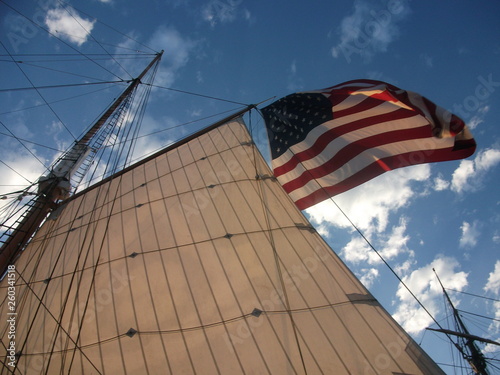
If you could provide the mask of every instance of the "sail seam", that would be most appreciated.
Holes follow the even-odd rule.
[[[267,198],[263,186],[266,180],[257,179],[258,192],[261,197],[261,206],[264,214],[266,227],[269,234],[269,242],[271,246],[275,262],[276,269],[281,286],[281,290],[284,295],[280,298],[289,311],[290,309],[290,303],[284,280],[280,263],[281,263],[277,250],[276,244],[271,227],[269,215]],[[291,313],[287,313],[290,320],[297,349],[299,353],[301,364],[305,374],[308,373],[298,336],[298,328],[294,319]],[[259,176],[259,172],[257,164],[257,151],[252,138],[253,146],[252,145],[253,161],[256,176]],[[250,122],[250,129],[252,128],[252,124]],[[252,131],[249,135],[252,137]],[[307,347],[307,343],[304,340],[304,342]]]
[[[23,353],[23,355],[30,356],[43,355],[53,353],[64,353],[71,352],[77,349],[85,349],[122,338],[126,336],[130,338],[136,335],[172,334],[200,330],[214,327],[252,317],[256,317],[253,311],[244,315],[207,324],[197,326],[182,328],[168,330],[146,331],[133,330],[134,334],[130,335],[128,331],[122,334],[99,341],[88,344],[77,346],[75,348],[45,352]],[[324,305],[312,307],[287,310],[258,310],[263,314],[273,314],[296,313],[319,310],[322,309],[333,308],[355,303],[366,302],[377,302],[375,298],[372,298],[361,301],[346,301]]]

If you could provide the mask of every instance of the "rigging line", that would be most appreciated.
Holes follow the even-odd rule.
[[[99,251],[92,274],[92,278],[85,302],[85,307],[82,313],[82,318],[78,328],[78,334],[75,341],[80,343],[81,334],[91,294],[95,287],[94,283],[101,254],[106,236],[104,235],[100,245]],[[61,323],[65,313],[68,300],[69,300],[72,288],[75,284],[76,270],[79,267],[81,258],[84,253],[84,248],[83,246],[79,249],[78,256],[78,260],[75,265],[66,295],[62,304],[63,308],[60,311],[60,321]],[[93,248],[92,245],[96,236],[96,232],[92,230],[88,247],[83,260],[83,265],[85,265]],[[65,237],[63,247],[62,245],[57,258],[57,262],[61,257],[66,247],[69,236],[69,231]],[[47,375],[52,359],[52,355],[57,341],[54,340],[48,361],[45,373]],[[79,290],[83,281],[83,276],[76,283],[76,288]],[[105,230],[105,234],[108,229],[111,216],[108,216]],[[59,323],[56,328],[55,336],[57,336],[59,329],[63,327]],[[84,199],[81,199],[78,210],[83,207]],[[86,236],[91,230],[91,226],[88,224],[86,231]],[[110,188],[105,193],[105,201],[109,196]],[[73,310],[71,316],[72,319],[76,308],[76,302],[73,306]],[[74,351],[71,361],[70,369],[72,365],[76,351]],[[51,273],[51,277],[54,273],[56,268],[55,264]],[[103,207],[99,213],[94,212],[95,215],[99,215],[102,213]],[[115,200],[111,205],[111,210],[113,210]],[[69,344],[68,340],[66,342],[66,348]],[[94,206],[98,204],[96,199]],[[117,193],[115,190],[115,197]]]
[[[181,314],[173,296],[174,294],[171,279],[170,282],[168,276],[170,269],[168,266],[169,262],[162,256],[160,256],[164,280],[166,287],[165,295],[172,301],[173,318],[175,316],[175,321],[180,328],[181,322],[180,316]],[[168,218],[165,228],[173,233],[172,222],[170,219],[170,211],[166,202],[166,197],[169,195],[165,193],[165,188],[163,184],[159,184],[160,193],[162,203],[160,205]],[[189,363],[194,372],[195,369],[191,352],[188,348],[186,337],[184,333],[180,332],[182,339],[183,348],[187,355]],[[160,179],[160,174],[158,160],[154,159],[154,165],[156,174]],[[177,249],[177,242],[175,238],[173,240],[173,247]],[[155,231],[155,235],[157,236],[157,229],[155,224],[153,221],[153,227]],[[128,262],[126,262],[127,271],[129,271]],[[166,160],[167,165],[169,164],[167,158]],[[123,216],[121,215],[121,219],[123,222]],[[129,289],[131,289],[131,285],[129,283]],[[124,234],[122,230],[122,238]],[[166,271],[168,267],[169,271]],[[158,247],[160,247],[158,242]]]
[[[106,90],[110,87],[103,87],[105,88],[100,88],[96,90],[90,91],[87,93],[79,94],[74,96],[68,97],[50,102],[49,104],[54,104],[74,99],[84,96],[94,94],[100,91]],[[18,109],[6,112],[4,112],[0,113],[0,115],[5,115],[23,111],[40,107],[45,106],[45,104],[37,104],[39,105],[35,105]]]
[[[474,313],[466,311],[459,309],[457,309],[457,311],[470,315],[476,316],[482,318],[495,321],[500,321],[500,319],[490,317],[479,314]]]
[[[28,62],[20,60],[18,61],[9,61],[18,64],[22,64],[26,66],[29,66],[41,69],[52,71],[57,73],[61,73],[77,77],[94,80],[97,81],[104,81],[104,80],[97,78],[79,74],[67,71],[65,71],[48,67],[36,64],[31,63],[33,62]],[[66,62],[70,60],[68,60],[63,60],[63,62]]]
[[[229,323],[235,322],[253,316],[251,312],[243,315],[231,318],[221,320],[221,321],[210,323],[184,328],[172,329],[168,330],[146,331],[137,331],[136,334],[143,335],[167,334],[187,332],[194,331],[215,327]],[[126,333],[115,336],[87,344],[79,346],[78,348],[85,349],[116,340],[126,336]],[[51,354],[51,352],[38,352],[34,353],[27,353],[22,355],[30,356],[39,355],[44,355]],[[54,353],[64,353],[73,350],[71,349],[61,349],[53,352]]]
[[[62,63],[73,62],[77,62],[88,61],[88,59],[79,57],[81,58],[72,58],[50,59],[32,59],[34,60],[29,59],[17,60],[18,62],[27,64],[28,63],[57,63],[64,62]],[[140,61],[146,60],[150,62],[152,54],[134,55],[128,54],[127,57],[114,57],[113,61],[114,60]],[[92,59],[95,61],[106,61],[113,60],[108,57],[100,57]],[[9,63],[13,61],[5,59],[0,59],[0,62]],[[97,55],[100,56],[105,56],[103,55]]]
[[[381,254],[368,239],[363,233],[354,223],[340,206],[336,202],[333,197],[329,197],[330,201],[334,204],[341,213],[348,221],[355,230],[367,244],[376,254],[381,260],[389,269],[397,279],[404,287],[416,301],[435,323],[439,328],[443,328],[430,312],[416,296],[396,272],[389,264]],[[316,182],[320,188],[324,189],[314,176],[312,176],[312,180],[316,181]],[[307,167],[304,167],[304,170],[311,173]],[[328,197],[330,194],[325,191]],[[264,118],[262,114],[259,109],[260,114]],[[290,151],[294,154],[292,150]]]
[[[75,140],[76,140],[75,136],[73,134],[70,130],[54,110],[48,103],[44,96],[41,93],[36,87],[29,77],[20,66],[20,64],[16,63],[16,65],[25,77],[35,90],[40,97],[44,102],[59,121],[63,126],[69,133],[73,138]],[[10,53],[4,44],[0,40],[0,43],[2,46],[7,52],[10,56]],[[12,60],[15,60],[12,58],[11,56]]]
[[[195,120],[189,121],[173,126],[146,134],[139,135],[131,140],[137,140],[145,137],[152,136],[164,132],[168,131],[184,126],[192,124],[198,122],[210,119],[210,118],[217,117],[230,112],[234,112],[243,108],[239,107],[238,108],[224,111],[219,113],[201,118]],[[136,161],[143,158],[143,155],[131,161]],[[163,148],[163,146],[151,152],[151,154]],[[116,143],[118,145],[124,142],[128,142],[129,140]],[[110,146],[103,146],[106,147],[112,147]],[[176,143],[176,139],[173,143]]]
[[[119,62],[115,59],[91,33],[83,26],[80,22],[68,9],[69,8],[65,6],[62,1],[58,0],[58,1],[69,15],[78,23],[83,30],[85,30],[86,34],[96,42],[107,54],[128,76],[132,79],[134,78]]]
[[[490,300],[497,302],[500,302],[500,300],[498,299],[488,297],[475,294],[462,291],[448,288],[446,288],[446,289],[451,291],[460,293],[468,295],[485,299]]]
[[[234,156],[234,160],[238,160],[234,152],[235,148],[241,148],[242,144],[239,144],[235,147],[230,147],[230,146],[219,128],[217,134],[220,134],[220,139],[211,134],[209,136],[211,144],[217,145],[215,148],[219,150],[213,154],[209,154],[207,148],[208,144],[204,145],[204,143],[200,142],[202,152],[204,156],[202,160],[207,160],[208,163],[212,171],[221,171],[214,165],[217,165],[212,157],[216,156],[225,159],[223,153],[228,152]],[[243,316],[249,316],[243,313],[243,308],[239,300],[238,295],[230,281],[227,270],[228,265],[226,263],[221,257],[218,251],[214,251],[227,283],[235,302]],[[246,270],[244,270],[243,262],[240,256],[235,251],[236,259],[239,261],[239,265],[243,268],[243,272],[249,282],[257,300],[262,304],[259,295],[255,289],[251,284],[249,275]],[[226,214],[226,211],[221,211],[214,202],[212,202],[215,206],[215,210],[213,211],[216,215],[217,219],[221,222],[225,232],[229,232],[223,218]],[[269,370],[268,364],[262,351],[257,343],[254,335],[250,333],[250,336],[256,346],[259,355],[268,372]],[[204,208],[202,206],[199,201],[195,200],[196,207],[199,211],[205,227],[208,231],[210,226],[207,223],[208,218],[202,213]],[[206,180],[199,165],[195,164],[199,175],[199,179],[208,183],[211,179]],[[234,176],[231,177],[227,183],[232,183],[240,192],[242,194],[239,184],[234,184],[236,181]],[[196,153],[193,149],[196,149],[196,146],[192,147],[189,143],[189,149],[193,158]],[[216,178],[217,186],[225,184],[217,176]],[[194,192],[200,189],[193,188],[193,185],[197,185],[198,181],[191,184],[191,192]],[[221,192],[227,200],[229,194],[222,188]],[[236,209],[231,202],[229,202],[232,212],[236,212]],[[235,345],[228,335],[228,343],[231,343],[233,348],[235,349]],[[231,242],[230,246],[234,252],[236,249],[235,244]],[[244,225],[239,218],[236,219],[243,229]],[[213,297],[215,299],[214,293],[209,283],[209,287]],[[241,361],[238,355],[236,357],[237,360],[241,367]],[[248,240],[248,232],[244,232],[240,234],[246,235]],[[228,334],[227,326],[224,323],[224,328]],[[278,336],[273,328],[272,330],[278,339]],[[202,265],[204,273],[206,271],[205,267]],[[220,311],[218,307],[219,316],[222,316]],[[246,178],[240,181],[246,180],[250,181],[250,179]],[[213,241],[215,237],[211,237],[211,241]],[[256,251],[255,255],[260,259]],[[204,276],[208,279],[206,272]],[[232,130],[228,126],[228,131]],[[187,173],[185,169],[183,173]]]
[[[185,94],[201,97],[216,100],[244,106],[249,106],[249,104],[239,102],[221,98],[211,96],[202,94],[195,93],[183,90],[157,85],[152,84],[148,84],[153,87],[167,90]]]
[[[16,272],[18,277],[24,281],[25,285],[32,293],[39,302],[44,308],[45,310],[58,326],[60,326],[62,330],[66,335],[73,343],[75,345],[75,349],[78,349],[82,354],[100,375],[101,373],[95,366],[91,360],[87,356],[83,350],[82,351],[83,345],[81,348],[77,343],[77,342],[73,340],[69,332],[67,332],[61,324],[52,313],[45,303],[42,300],[35,291],[31,288],[30,283],[27,282],[21,273],[18,271]],[[32,353],[32,355],[36,355],[40,353]],[[25,356],[27,354],[21,353]]]
[[[14,135],[10,129],[1,121],[0,120],[0,124],[11,134],[11,137],[15,138],[36,160],[48,171],[49,169],[42,160],[40,160],[36,154],[25,145],[21,139]]]
[[[115,32],[123,36],[144,47],[156,54],[159,52],[148,46],[142,43],[128,35],[109,25],[105,23],[99,19],[72,5],[70,6],[79,12],[89,17],[93,18],[99,23],[109,28]],[[69,5],[66,1],[59,0],[60,3],[65,3]],[[119,47],[126,49],[135,51],[134,49],[123,47]]]
[[[26,185],[7,184],[0,184],[0,187],[22,187]],[[24,192],[22,191],[17,191],[19,192],[15,192],[5,193],[1,194],[2,196],[14,194]],[[5,133],[1,133],[0,131],[0,134],[4,134]]]
[[[291,310],[291,306],[284,280],[282,268],[280,264],[281,263],[273,233],[271,229],[269,206],[268,203],[267,196],[263,187],[264,183],[262,179],[258,179],[258,191],[261,198],[261,207],[264,214],[266,228],[269,235],[269,243],[272,249],[276,268],[283,296],[280,299],[286,308],[288,317],[293,328],[293,333],[296,347],[299,353],[302,367],[305,374],[308,374],[307,369],[302,348],[299,339],[298,327],[292,314],[287,310]],[[250,132],[250,137],[253,143],[252,145],[253,153],[253,161],[256,175],[259,175],[259,171],[257,165],[256,151],[256,147],[253,141],[253,134]],[[251,110],[249,114],[250,129],[252,129],[251,116]]]
[[[423,304],[416,296],[396,272],[388,263],[378,250],[374,246],[368,239],[364,234],[354,223],[348,216],[335,201],[332,197],[330,199],[338,209],[349,222],[356,231],[367,244],[377,255],[381,260],[389,269],[398,280],[416,301],[420,306],[438,326],[438,327],[442,328],[440,324]]]
[[[126,166],[128,161],[132,164],[132,157],[135,150],[137,137],[139,133],[149,100],[151,93],[152,87],[147,85],[142,93],[142,98],[139,102],[139,107],[135,113],[134,118],[137,118],[137,124],[135,127],[133,135],[130,137],[131,141],[131,146],[128,150],[128,153],[124,161],[124,166]],[[159,64],[156,64],[154,68],[149,75],[149,82],[154,82],[157,73],[159,68]]]
[[[203,153],[205,156],[210,169],[215,173],[215,178],[206,179],[203,172],[198,163],[194,164],[205,182],[214,181],[221,185],[224,183],[216,172],[224,170],[218,166],[217,160],[225,160],[224,155],[226,151],[233,156],[237,164],[240,165],[240,171],[244,171],[245,169],[237,156],[235,151],[243,146],[239,143],[235,146],[230,146],[227,141],[226,137],[222,132],[220,127],[216,131],[206,133],[210,142],[204,142],[200,140],[199,144]],[[215,251],[216,258],[221,268],[229,289],[240,312],[244,315],[244,306],[235,287],[231,281],[229,267],[241,267],[242,274],[248,282],[249,286],[259,304],[263,305],[262,297],[253,284],[249,272],[245,267],[245,263],[241,256],[237,250],[237,246],[231,241],[229,247],[235,255],[236,263],[227,262],[218,250]],[[247,232],[241,233],[246,237],[246,241],[250,244],[253,250],[253,255],[258,259],[263,270],[269,281],[272,283],[272,279]],[[260,359],[264,365],[268,373],[270,373],[269,365],[261,348],[258,344],[256,337],[250,328],[250,333],[249,337],[253,341]],[[213,200],[215,206],[214,213],[224,229],[228,233],[228,227],[224,219],[226,215],[226,210],[221,210]],[[270,320],[268,319],[269,325],[274,335],[291,366],[293,366],[293,363],[284,349],[278,333]],[[225,189],[220,189],[225,201],[229,204],[230,210],[236,214],[237,209],[229,198],[228,193]],[[249,206],[250,206],[239,185],[235,183],[235,187]],[[227,131],[238,139],[240,139],[226,121]],[[241,228],[244,228],[244,220],[241,220],[237,214],[235,219]],[[221,145],[215,147],[215,152],[210,155],[211,145]],[[236,352],[235,343],[229,336],[229,341]],[[235,175],[231,173],[232,177],[228,180],[236,182]],[[207,224],[207,218],[202,214],[205,226]],[[200,202],[196,201],[196,207],[200,210]],[[239,122],[238,118],[233,118],[232,121]],[[189,146],[192,155],[194,156],[193,149]],[[192,188],[192,192],[198,190]],[[229,168],[226,163],[225,168]],[[258,360],[256,355],[254,360]],[[246,178],[242,180],[250,180]]]
[[[7,197],[9,195],[19,196],[20,194],[24,194],[24,196],[33,195],[37,195],[36,193],[32,192],[25,191],[32,187],[30,186],[29,186],[24,190],[23,190],[11,192],[1,194],[2,197]],[[1,186],[17,186],[15,185],[0,185]],[[6,198],[2,198],[4,199]]]
[[[34,53],[32,54],[27,53],[23,54],[12,54],[12,56],[19,57],[50,57],[54,56],[58,57],[67,56],[81,56],[81,53]],[[140,55],[129,53],[118,53],[113,56],[123,56],[136,57],[139,59],[145,58],[149,56],[152,57],[158,53],[145,53]],[[108,56],[108,54],[98,53],[88,53],[87,56]],[[0,54],[0,57],[7,57],[7,54]],[[43,61],[59,61],[57,60],[40,60]],[[85,59],[79,59],[78,61],[87,60]],[[68,61],[66,60],[59,60],[62,61]]]
[[[199,119],[187,122],[165,129],[154,132],[144,135],[138,136],[129,140],[122,141],[115,143],[117,144],[103,146],[106,148],[111,148],[117,145],[128,142],[133,141],[145,137],[157,134],[162,132],[171,130],[175,128],[191,124],[197,122],[206,120],[212,117],[216,117],[229,112],[234,112],[234,110],[227,110],[214,115],[209,116]],[[130,161],[130,165],[150,155],[152,155],[159,151],[168,145],[174,144],[180,140],[190,136],[191,134],[195,134],[198,130],[195,130],[190,134],[182,136],[181,138],[168,143],[152,151],[151,151],[144,155],[141,155]],[[105,175],[103,173],[99,176],[93,177],[94,181]],[[91,183],[91,181],[88,182]]]
[[[199,322],[203,322],[203,315],[199,310],[204,308],[197,301],[196,294],[193,289],[194,286],[189,282],[189,271],[186,265],[186,259],[183,259],[179,247],[177,247],[177,255],[179,259],[179,274],[182,274],[187,285],[187,289],[186,296],[189,296],[192,302],[194,309],[193,309]],[[206,330],[202,330],[203,336],[206,343],[214,366],[218,374],[222,374],[217,362],[216,355],[212,346]],[[207,285],[210,285],[206,272],[199,254],[199,249],[195,247],[198,258],[203,274],[207,281]],[[190,238],[193,239],[193,229],[189,224],[187,226],[187,231]],[[211,288],[210,287],[211,295],[217,307],[217,301]],[[184,209],[180,211],[184,213],[184,220],[189,223],[189,219],[186,216]],[[203,225],[207,228],[207,225],[202,214]],[[139,226],[136,215],[136,223],[138,231],[140,234]],[[139,234],[139,240],[142,247],[142,238]],[[153,306],[154,313],[156,318],[157,312]],[[197,205],[197,209],[200,210],[198,203],[194,203]],[[149,284],[149,279],[146,272],[146,276]],[[178,186],[175,186],[176,191],[178,191]],[[218,310],[219,316],[221,316],[219,308]],[[190,151],[189,146],[185,147]],[[134,194],[134,203],[136,198]],[[146,269],[145,262],[144,263],[145,270]],[[185,169],[183,174],[186,174]],[[145,169],[143,165],[143,170]]]
[[[5,166],[17,174],[24,179],[31,185],[33,185],[33,182],[29,180],[18,172],[13,168],[11,167],[3,161],[1,160],[0,159],[0,163],[4,164]]]
[[[132,81],[119,80],[117,81],[109,81],[93,82],[83,83],[65,84],[53,85],[41,86],[37,86],[18,88],[4,89],[0,89],[0,92],[10,92],[28,90],[36,90],[38,93],[38,90],[43,89],[62,88],[71,87],[88,86],[102,84],[126,83],[130,83]],[[50,108],[50,104],[44,100],[45,104]]]
[[[32,144],[37,146],[42,147],[58,152],[62,152],[64,151],[48,146],[44,145],[34,142],[18,137],[17,136],[1,132],[0,131],[0,135],[11,137],[23,142]],[[8,185],[4,185],[2,186],[6,186]],[[1,124],[1,120],[0,122]]]
[[[90,61],[98,66],[102,69],[119,79],[121,79],[122,78],[118,76],[108,69],[101,65],[71,45],[60,38],[59,37],[29,18],[13,7],[5,2],[4,0],[0,0],[3,3],[9,8],[39,28],[57,39],[62,43],[71,49],[75,51],[81,55],[85,57]]]

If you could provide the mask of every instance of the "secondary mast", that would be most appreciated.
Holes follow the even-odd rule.
[[[481,375],[489,375],[487,368],[487,362],[483,354],[475,343],[477,341],[498,345],[500,344],[492,340],[484,339],[474,335],[471,335],[461,317],[458,311],[453,304],[440,279],[434,269],[433,269],[440,284],[447,301],[452,309],[458,332],[444,329],[435,329],[427,328],[430,330],[456,336],[464,340],[464,344],[454,343],[457,348],[460,352],[465,360],[469,363],[474,373]]]

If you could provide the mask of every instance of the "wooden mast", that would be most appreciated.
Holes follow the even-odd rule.
[[[115,100],[107,110],[82,137],[80,140],[76,141],[72,148],[64,154],[53,167],[49,175],[39,179],[38,184],[38,195],[33,201],[30,208],[25,212],[13,232],[2,246],[0,250],[0,275],[4,274],[9,264],[13,263],[33,235],[50,212],[57,206],[57,202],[67,198],[70,188],[69,184],[70,176],[78,166],[78,163],[81,159],[87,148],[87,144],[113,113],[137,87],[141,83],[141,79],[145,76],[152,66],[160,60],[163,53],[161,50],[137,78],[133,79],[128,86],[119,97]]]

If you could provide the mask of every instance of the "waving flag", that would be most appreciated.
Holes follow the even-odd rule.
[[[389,170],[417,164],[466,158],[474,153],[477,144],[461,119],[414,92],[402,90],[384,82],[369,80],[354,80],[322,90],[293,94],[285,97],[262,109],[270,142],[273,168],[276,177],[300,209],[305,209],[321,201],[351,189]]]

